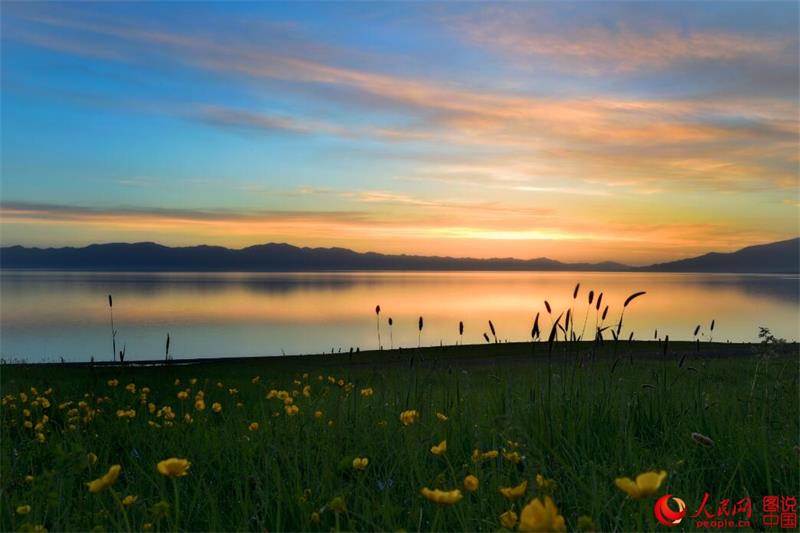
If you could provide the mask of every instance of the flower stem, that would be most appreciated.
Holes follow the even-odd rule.
[[[174,529],[179,532],[179,492],[177,483],[174,477],[171,478],[173,486],[174,492],[175,519],[174,524]]]
[[[118,505],[122,512],[123,517],[126,529],[126,531],[131,532],[132,530],[129,521],[126,509],[119,497],[119,496],[113,489],[109,489],[114,499]]]

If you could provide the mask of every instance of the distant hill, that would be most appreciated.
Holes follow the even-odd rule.
[[[729,253],[709,253],[697,257],[652,265],[638,270],[664,272],[718,272],[741,273],[800,273],[800,238],[786,240],[767,244],[751,246]]]
[[[0,268],[130,271],[282,271],[347,270],[486,270],[581,271],[617,271],[631,268],[618,263],[564,263],[545,258],[526,260],[507,258],[484,259],[403,255],[388,255],[370,252],[360,253],[342,248],[302,248],[286,244],[263,244],[236,250],[214,246],[168,247],[153,243],[113,243],[109,244],[96,244],[81,248],[31,248],[16,246],[0,248]]]
[[[70,270],[127,271],[275,271],[400,270],[591,271],[733,272],[799,272],[800,238],[787,241],[745,248],[737,252],[723,254],[711,253],[695,258],[638,268],[612,262],[590,263],[565,263],[542,257],[528,260],[509,258],[493,258],[489,259],[361,253],[342,248],[311,248],[272,243],[236,249],[214,246],[168,247],[153,243],[123,243],[95,244],[80,248],[32,248],[17,246],[0,248],[0,268]]]

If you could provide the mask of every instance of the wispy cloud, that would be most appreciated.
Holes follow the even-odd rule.
[[[623,23],[611,27],[607,24],[570,24],[568,28],[555,28],[551,17],[544,17],[535,4],[487,8],[466,16],[452,17],[449,22],[454,32],[474,42],[519,59],[542,60],[552,68],[591,74],[628,73],[635,71],[650,71],[663,70],[679,63],[696,62],[734,62],[742,60],[756,60],[761,62],[780,63],[792,58],[798,39],[789,35],[771,35],[749,34],[719,29],[680,30],[653,23],[635,28]]]

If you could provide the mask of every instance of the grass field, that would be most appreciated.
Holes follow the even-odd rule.
[[[596,348],[590,343],[556,344],[550,355],[545,344],[499,344],[330,356],[273,358],[148,367],[37,365],[2,367],[1,529],[95,530],[494,530],[533,527],[561,529],[557,519],[522,510],[532,500],[550,495],[568,530],[649,530],[659,528],[652,514],[657,495],[671,493],[682,498],[693,513],[707,491],[712,500],[753,498],[753,529],[760,529],[760,504],[762,495],[796,495],[800,486],[798,345],[735,345],[672,343],[622,342]],[[615,478],[653,470],[668,473],[655,494],[635,500],[615,486]],[[161,475],[156,464],[172,456],[192,462],[184,477]],[[460,502],[436,504],[420,493],[425,488],[461,492]],[[105,475],[112,465],[121,465],[119,477],[106,489],[91,493],[86,484]],[[512,500],[500,493],[502,487],[518,487],[519,497]],[[477,491],[467,490],[464,480],[470,474],[478,479]],[[525,523],[513,523],[506,511],[514,511]],[[695,432],[711,438],[712,444],[691,437]],[[689,520],[674,529],[693,529]],[[454,492],[438,497],[457,500]]]

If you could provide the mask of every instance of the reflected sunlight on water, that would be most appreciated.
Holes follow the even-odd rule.
[[[416,346],[418,315],[426,317],[422,344],[454,343],[458,338],[458,321],[465,322],[464,342],[480,343],[491,319],[501,340],[528,341],[534,315],[541,311],[545,327],[550,328],[543,302],[547,298],[556,314],[571,305],[575,282],[582,284],[574,311],[579,331],[586,315],[588,290],[604,293],[603,301],[610,306],[609,321],[617,321],[625,297],[640,289],[649,293],[632,304],[626,315],[624,337],[632,328],[637,339],[651,339],[655,328],[672,339],[691,339],[695,325],[702,324],[705,333],[711,320],[716,319],[714,340],[755,341],[759,326],[769,326],[776,335],[792,339],[798,338],[798,276],[703,274],[528,272],[345,273],[250,274],[234,273],[83,273],[3,271],[0,311],[0,350],[4,358],[88,360],[90,356],[103,360],[112,358],[106,295],[112,292],[119,345],[126,343],[128,359],[161,358],[167,331],[171,337],[171,352],[177,358],[186,357],[290,354],[377,347],[374,307],[380,303],[384,346],[388,347],[388,317],[393,317],[394,346]],[[594,328],[594,306],[587,317],[587,332]]]

